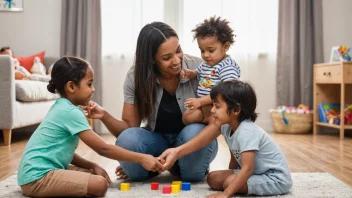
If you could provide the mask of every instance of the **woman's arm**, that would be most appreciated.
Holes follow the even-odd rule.
[[[122,161],[132,162],[141,164],[145,169],[152,171],[160,171],[162,170],[162,166],[160,162],[154,157],[151,155],[143,154],[135,152],[130,151],[122,148],[118,146],[107,144],[102,140],[100,136],[99,136],[91,130],[87,130],[87,131],[80,132],[78,135],[82,141],[100,155],[112,159]]]
[[[118,137],[121,132],[128,128],[133,127],[140,127],[141,121],[137,112],[135,104],[132,104],[124,103],[122,114],[122,118],[121,120],[117,119],[112,116],[106,111],[104,111],[104,115],[101,120],[111,133],[116,137]]]
[[[139,127],[141,123],[141,120],[137,111],[136,106],[137,105],[132,104],[124,103],[122,114],[122,119],[117,119],[112,116],[103,108],[96,103],[91,101],[90,101],[88,105],[89,106],[80,106],[83,110],[87,112],[89,118],[98,119],[100,119],[104,124],[110,132],[112,134],[116,137],[123,131],[128,128],[133,127]]]

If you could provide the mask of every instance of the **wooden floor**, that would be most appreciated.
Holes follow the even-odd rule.
[[[352,137],[347,137],[343,140],[339,140],[338,135],[320,135],[316,136],[310,135],[290,135],[270,133],[273,138],[280,146],[288,161],[291,172],[328,172],[352,187]],[[2,138],[0,140],[0,182],[13,174],[13,172],[17,170],[21,155],[29,138],[30,134],[18,136],[18,134],[14,134],[12,146],[4,146]],[[117,177],[113,173],[118,162],[97,155],[94,151],[81,142],[77,150],[80,155],[88,159],[98,163],[107,170],[112,180]],[[210,170],[220,169],[224,169],[228,166],[229,156],[229,152],[223,137],[219,137],[219,150],[217,158],[214,161],[211,166]],[[114,144],[115,138],[110,135],[103,135],[102,138],[109,143]]]

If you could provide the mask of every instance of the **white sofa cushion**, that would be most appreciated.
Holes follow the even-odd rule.
[[[53,94],[48,91],[47,88],[48,83],[46,82],[39,81],[23,80],[17,80],[15,81],[16,93],[16,100],[28,102],[38,101],[53,100],[57,99],[59,97],[58,94]]]

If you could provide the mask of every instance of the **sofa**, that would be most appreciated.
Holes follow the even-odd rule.
[[[59,95],[48,92],[46,88],[48,82],[28,80],[15,80],[14,71],[14,65],[12,57],[5,55],[1,55],[0,58],[0,128],[3,132],[4,141],[4,145],[10,145],[11,143],[12,130],[14,129],[28,126],[38,124],[42,121],[47,113]],[[44,58],[44,63],[47,68],[55,62],[58,58],[50,57]]]

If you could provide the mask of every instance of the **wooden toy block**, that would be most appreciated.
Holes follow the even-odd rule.
[[[151,190],[159,190],[159,183],[157,182],[152,182],[151,185]]]
[[[130,183],[121,183],[120,186],[120,191],[129,191],[130,189]]]
[[[180,191],[180,185],[176,184],[177,185],[171,185],[173,195],[174,194],[178,194]]]
[[[170,194],[171,192],[171,186],[163,186],[162,191],[163,194]]]
[[[182,181],[172,181],[172,185],[179,185],[180,186],[180,190],[182,186]]]
[[[188,182],[183,182],[182,185],[182,191],[190,191],[191,189],[191,184]]]

